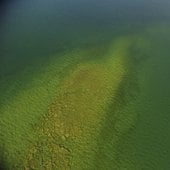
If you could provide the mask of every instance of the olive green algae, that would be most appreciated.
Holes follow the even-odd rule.
[[[39,137],[38,141],[30,150],[24,164],[25,169],[31,169],[29,168],[40,169],[43,167],[50,169],[57,167],[60,169],[79,169],[83,166],[88,169],[93,165],[96,152],[98,147],[96,142],[101,129],[102,122],[104,121],[105,110],[123,78],[126,73],[126,52],[128,48],[128,44],[126,39],[121,39],[112,47],[113,51],[109,51],[109,55],[104,62],[104,64],[90,63],[80,63],[77,67],[65,81],[55,101],[49,106],[49,110],[47,115],[37,131]]]
[[[9,166],[9,169],[114,169],[134,169],[162,167],[169,167],[164,162],[166,161],[165,156],[168,155],[164,146],[169,146],[167,142],[161,143],[159,136],[155,134],[154,129],[146,130],[153,125],[157,131],[162,133],[161,137],[168,141],[166,129],[168,120],[168,115],[166,114],[167,121],[163,122],[168,101],[161,104],[164,99],[157,100],[158,96],[156,89],[159,89],[161,72],[167,75],[166,69],[156,69],[153,62],[161,63],[167,67],[169,59],[166,64],[159,61],[159,57],[162,53],[167,60],[168,49],[167,46],[169,40],[164,34],[164,30],[162,27],[153,33],[151,28],[140,34],[135,34],[121,37],[116,39],[105,48],[98,46],[90,48],[80,48],[68,53],[60,54],[64,57],[59,60],[54,57],[39,70],[34,72],[26,85],[15,93],[15,95],[4,100],[0,110],[1,114],[1,146],[4,152],[3,156]],[[159,115],[161,115],[162,129],[165,131],[166,137],[157,125],[159,124]],[[163,110],[164,114],[161,114],[161,110],[155,106],[154,101],[159,106],[166,106]],[[159,39],[164,38],[164,44],[161,46]],[[99,59],[90,59],[92,56],[100,56]],[[149,66],[153,66],[157,71],[150,70]],[[161,164],[158,165],[154,160],[161,160]],[[152,119],[155,111],[158,118]],[[150,85],[155,86],[152,92]],[[157,153],[156,147],[161,150],[163,150]],[[158,51],[160,46],[163,50]],[[164,94],[167,88],[165,85]],[[151,152],[147,153],[146,148]],[[156,86],[151,83],[156,82]],[[147,98],[147,93],[151,96]],[[162,34],[159,36],[154,34]],[[153,108],[157,108],[157,112]],[[161,154],[161,158],[157,157]],[[155,101],[152,97],[155,96]],[[158,81],[156,74],[158,75]]]

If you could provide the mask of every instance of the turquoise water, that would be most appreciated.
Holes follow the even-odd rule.
[[[33,79],[33,75],[38,75],[43,72],[45,65],[54,58],[58,59],[57,69],[61,68],[60,63],[65,55],[73,50],[91,48],[97,49],[88,56],[84,56],[83,60],[99,60],[104,56],[110,43],[120,37],[126,37],[137,36],[132,44],[129,51],[130,61],[129,72],[121,85],[116,98],[109,107],[106,119],[100,134],[98,142],[98,151],[95,157],[92,169],[103,169],[154,170],[169,170],[170,166],[169,162],[170,156],[169,150],[170,146],[170,127],[169,123],[170,119],[170,82],[169,78],[170,70],[170,50],[169,46],[170,42],[170,5],[169,1],[153,1],[128,0],[115,1],[108,0],[104,1],[90,0],[83,1],[73,0],[69,1],[63,0],[54,1],[54,0],[47,1],[43,0],[39,1],[20,1],[18,0],[3,4],[3,12],[1,12],[0,35],[0,91],[1,95],[0,100],[0,106],[5,107],[7,103],[20,94],[20,90],[26,89],[29,84]],[[8,130],[8,125],[3,125],[1,146],[10,143],[4,135]],[[2,162],[8,167],[9,162],[14,165],[14,161],[2,156]],[[119,134],[114,124],[120,118],[123,131],[118,128]],[[131,112],[135,117],[131,126],[127,122],[131,122]],[[4,146],[1,150],[3,156],[7,149]],[[146,41],[142,47],[142,37]],[[115,136],[119,136],[119,140],[115,142]],[[5,114],[1,112],[1,114],[6,121]],[[124,121],[124,116],[128,118]]]

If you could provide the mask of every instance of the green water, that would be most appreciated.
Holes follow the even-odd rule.
[[[29,152],[29,150],[39,139],[35,129],[43,120],[51,105],[55,100],[63,86],[65,80],[69,80],[69,76],[77,70],[77,74],[81,73],[79,66],[86,67],[86,62],[90,65],[103,63],[107,68],[107,58],[122,55],[126,56],[127,64],[122,66],[126,71],[116,92],[112,94],[112,98],[108,105],[103,115],[102,121],[93,133],[95,137],[91,137],[91,141],[85,141],[82,148],[82,152],[77,151],[79,146],[73,142],[73,148],[77,147],[73,153],[73,164],[64,169],[111,169],[121,170],[125,169],[130,170],[169,170],[170,166],[169,162],[170,156],[169,150],[170,146],[170,127],[169,123],[170,119],[170,82],[169,78],[170,70],[170,50],[169,46],[170,42],[170,3],[165,0],[161,2],[157,1],[152,2],[148,1],[133,0],[127,1],[123,0],[119,1],[97,1],[93,0],[83,1],[74,0],[70,1],[63,0],[53,1],[18,1],[20,0],[2,4],[2,10],[0,20],[0,109],[1,121],[0,127],[1,131],[0,136],[1,165],[2,169],[23,169],[25,157]],[[114,66],[112,72],[105,75],[109,77],[113,73],[113,77],[117,75],[117,69],[121,68],[118,64],[116,69]],[[98,145],[90,151],[90,147],[94,143]],[[67,145],[72,147],[72,142]],[[128,44],[127,48],[124,44]],[[99,77],[100,74],[95,73]],[[79,81],[77,85],[79,88]]]

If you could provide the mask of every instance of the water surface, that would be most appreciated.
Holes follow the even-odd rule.
[[[170,50],[168,45],[170,44],[170,3],[168,0],[160,1],[122,0],[118,1],[114,0],[75,0],[23,1],[17,0],[1,3],[0,24],[0,100],[1,127],[1,162],[6,169],[22,169],[24,164],[31,168],[31,163],[25,163],[29,152],[38,139],[37,135],[34,131],[48,113],[51,107],[51,103],[59,103],[59,100],[68,101],[71,99],[55,99],[60,94],[58,90],[63,89],[65,80],[72,81],[72,73],[77,74],[81,74],[81,70],[88,65],[100,65],[105,64],[105,68],[111,68],[107,64],[109,57],[126,56],[126,64],[113,66],[109,73],[101,67],[100,71],[90,71],[89,66],[85,69],[91,75],[95,75],[104,81],[103,74],[109,77],[113,74],[113,77],[120,75],[118,70],[122,67],[126,70],[121,82],[115,93],[111,91],[112,99],[105,97],[110,100],[103,115],[102,123],[96,127],[95,137],[90,137],[91,141],[89,145],[81,143],[83,152],[73,151],[73,163],[66,168],[79,169],[120,169],[146,169],[151,170],[170,169],[169,161],[170,157],[169,148],[170,148],[169,121],[170,106],[169,102],[170,92],[170,83],[169,79],[170,67]],[[79,108],[82,115],[84,111],[81,108],[81,102],[84,96],[80,96],[80,103],[75,103],[72,105]],[[82,85],[78,78],[75,88],[79,89]],[[78,147],[75,142],[67,143],[69,147]],[[92,87],[89,83],[96,84],[87,78],[87,86]],[[88,150],[95,142],[94,152]],[[75,115],[71,112],[66,110],[63,111]],[[70,88],[66,88],[69,94]],[[96,113],[100,110],[96,107]],[[91,89],[95,94],[95,89]],[[85,139],[80,137],[80,141]],[[45,165],[40,161],[43,167]],[[94,100],[98,101],[94,96]],[[87,151],[83,150],[87,147]],[[48,157],[47,154],[43,157]],[[44,145],[42,142],[42,149]]]

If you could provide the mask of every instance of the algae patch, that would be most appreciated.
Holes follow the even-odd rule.
[[[105,118],[106,110],[114,96],[121,82],[126,74],[127,54],[129,43],[126,39],[120,39],[111,47],[103,64],[101,63],[82,63],[77,66],[75,70],[72,71],[65,81],[63,85],[60,89],[59,94],[49,107],[48,112],[41,124],[37,129],[38,140],[29,150],[24,162],[25,169],[41,169],[39,168],[50,169],[54,168],[63,169],[79,169],[83,166],[87,169],[92,165],[95,158],[95,155],[98,149],[97,145],[97,141]]]

